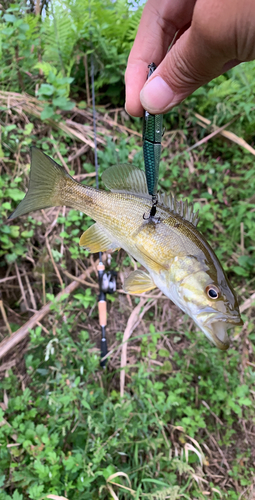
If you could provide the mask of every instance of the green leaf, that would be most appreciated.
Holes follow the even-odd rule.
[[[4,18],[6,22],[14,23],[17,19],[15,15],[6,13],[7,14],[4,14],[3,18]]]
[[[54,98],[52,102],[53,102],[53,105],[60,108],[64,110],[72,110],[75,105],[76,104],[72,101],[71,101],[64,97],[57,97],[59,98]]]
[[[52,96],[55,90],[53,85],[47,84],[42,84],[38,91],[38,95],[41,96]]]
[[[233,266],[232,268],[236,274],[238,274],[240,276],[246,276],[248,275],[246,270],[242,267],[238,266]]]
[[[165,357],[169,357],[169,352],[165,349],[159,349],[158,353],[159,355],[160,356]]]
[[[12,254],[7,254],[5,257],[6,261],[10,264],[16,261],[17,257],[16,253],[10,253]]]
[[[5,193],[7,197],[9,197],[15,201],[21,201],[24,197],[24,192],[23,192],[16,188],[8,188]]]
[[[145,478],[141,480],[143,481],[141,482],[149,483],[153,483],[163,487],[169,487],[169,484],[166,483],[156,479],[150,478]]]
[[[240,406],[244,405],[242,406],[251,406],[253,404],[251,400],[248,398],[240,398],[238,402],[240,405]]]
[[[17,238],[19,235],[20,227],[18,226],[11,226],[10,229],[10,236],[14,238]]]
[[[15,500],[23,500],[23,495],[18,492],[18,490],[15,490],[13,494],[13,495],[12,499]]]
[[[49,106],[45,106],[45,107],[41,113],[41,119],[44,120],[51,118],[55,113],[54,109],[52,108],[54,107]]]
[[[26,230],[21,233],[21,236],[24,238],[31,238],[33,236],[34,232],[34,230],[32,229],[30,230]]]
[[[38,62],[34,65],[34,69],[41,69],[45,75],[47,78],[50,72],[54,75],[57,73],[57,69],[49,63],[44,61],[40,62]]]
[[[24,131],[24,135],[30,135],[32,131],[34,126],[33,123],[30,123],[26,124]]]

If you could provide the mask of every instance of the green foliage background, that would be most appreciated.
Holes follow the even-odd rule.
[[[55,299],[59,286],[54,270],[47,260],[43,237],[48,228],[44,220],[29,217],[12,225],[6,224],[6,218],[22,198],[29,170],[28,150],[33,143],[53,157],[56,147],[66,163],[75,142],[52,125],[69,118],[77,105],[82,110],[89,109],[89,95],[86,85],[86,66],[90,70],[90,53],[94,56],[97,109],[99,114],[115,106],[124,107],[124,74],[128,55],[134,39],[142,9],[137,2],[70,0],[45,2],[41,15],[35,16],[33,4],[4,2],[0,20],[0,68],[1,92],[20,93],[36,96],[43,106],[40,119],[17,112],[12,122],[8,121],[7,105],[1,105],[0,262],[1,277],[14,272],[16,263],[21,268],[34,260],[33,286],[41,295],[42,283],[36,276],[46,274],[46,298],[52,302],[51,311],[44,328],[39,325],[33,330],[20,367],[6,368],[0,387],[0,500],[39,500],[53,494],[72,499],[113,499],[112,488],[119,499],[166,498],[252,500],[254,492],[254,339],[254,307],[249,307],[243,314],[245,329],[233,331],[233,341],[227,353],[218,352],[202,335],[194,330],[188,319],[174,309],[179,322],[175,328],[167,321],[160,327],[165,302],[158,301],[156,314],[151,309],[145,316],[146,331],[135,332],[134,344],[137,349],[134,364],[127,368],[128,380],[123,399],[119,393],[119,369],[99,370],[99,353],[88,329],[90,322],[97,323],[96,292],[91,288],[80,287],[73,296],[57,303]],[[254,78],[255,62],[237,67],[197,91],[165,118],[166,134],[173,131],[173,139],[163,152],[160,167],[160,188],[167,191],[172,188],[179,196],[187,196],[201,211],[200,229],[207,237],[223,264],[242,302],[254,293],[255,237],[255,177],[254,156],[245,149],[218,136],[190,153],[186,150],[213,130],[201,128],[194,113],[205,115],[212,125],[220,126],[232,120],[231,131],[255,146],[255,82]],[[58,215],[51,252],[61,274],[88,259],[88,253],[78,247],[79,236],[92,222],[86,217],[72,210]],[[98,153],[101,171],[114,163],[132,161],[142,168],[141,142],[133,135],[127,136],[116,133]],[[112,268],[122,272],[129,272],[131,265],[129,257],[113,255]],[[109,307],[112,315],[129,318],[121,300],[112,296]],[[20,303],[14,289],[11,299],[3,303],[20,314]],[[90,155],[81,164],[82,172],[92,174],[95,169]],[[130,130],[141,132],[141,120],[130,120],[126,123]],[[115,352],[122,342],[123,329],[114,332]],[[109,477],[120,472],[113,480],[118,486],[109,486]],[[11,330],[16,331],[20,324],[10,320]],[[134,297],[132,307],[140,300]]]

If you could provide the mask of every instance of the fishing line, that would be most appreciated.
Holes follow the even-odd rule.
[[[99,186],[99,172],[98,174],[99,168],[98,164],[97,145],[97,140],[96,119],[95,98],[94,77],[94,59],[92,49],[92,41],[91,44],[91,78],[92,94],[92,98],[93,118],[93,122],[94,142],[94,153],[95,159],[96,181],[96,187],[98,190]],[[99,256],[101,257],[101,252],[99,252]]]
[[[106,359],[102,359],[108,354],[106,334],[107,314],[107,310],[106,293],[114,293],[116,290],[116,273],[113,271],[106,272],[105,267],[102,261],[102,252],[99,252],[99,263],[97,267],[99,286],[98,307],[99,317],[99,321],[101,328],[101,360],[100,364],[104,369],[106,365]],[[96,177],[96,188],[99,189],[99,170],[97,150],[97,138],[96,119],[95,96],[94,73],[94,63],[92,39],[90,40],[91,50],[91,77],[92,97],[93,119],[94,143],[94,149]]]

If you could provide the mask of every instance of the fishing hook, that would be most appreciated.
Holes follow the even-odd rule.
[[[158,197],[157,195],[153,195],[152,198],[152,205],[149,216],[147,218],[145,212],[143,215],[143,219],[146,220],[150,220],[156,223],[159,223],[160,221],[160,217],[155,217],[156,213],[156,209],[158,202]]]

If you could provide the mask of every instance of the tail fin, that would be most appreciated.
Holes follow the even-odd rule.
[[[71,177],[64,168],[59,165],[47,155],[37,148],[33,147],[31,150],[31,160],[30,177],[28,190],[24,198],[13,213],[9,216],[8,220],[11,220],[29,212],[54,206],[60,206],[64,204],[61,200],[61,188],[66,179]]]

